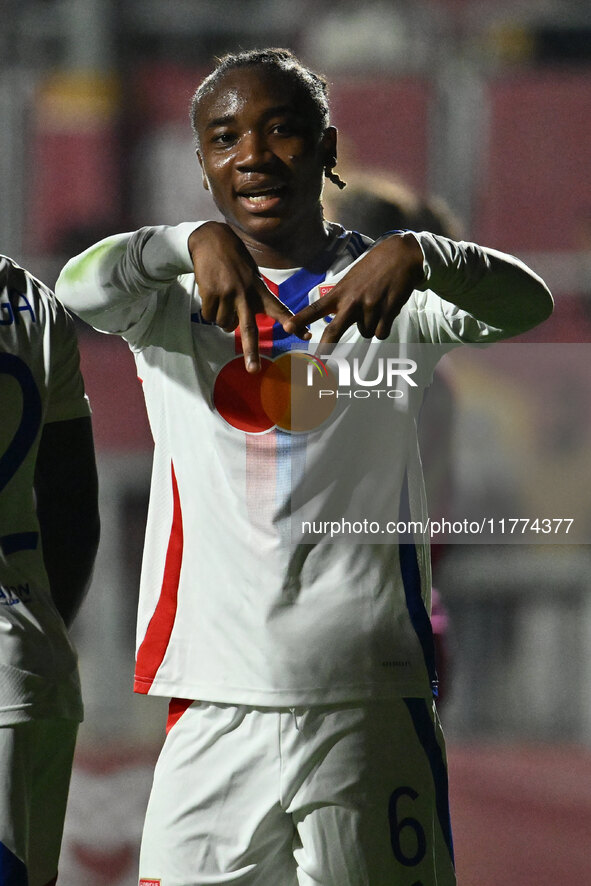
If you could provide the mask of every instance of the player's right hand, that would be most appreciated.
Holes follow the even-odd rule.
[[[283,327],[295,315],[266,287],[255,262],[243,243],[227,224],[212,221],[199,226],[189,237],[188,246],[201,299],[203,318],[229,332],[240,328],[246,369],[250,372],[257,372],[260,368],[256,314],[265,314],[278,321]],[[311,335],[304,331],[302,338],[308,339]]]
[[[301,310],[287,326],[286,332],[299,335],[302,330],[323,317],[332,316],[331,322],[327,324],[320,341],[321,344],[335,344],[350,327],[356,324],[361,335],[368,339],[375,337],[383,341],[389,336],[394,321],[409,298],[418,282],[423,279],[423,253],[414,235],[410,232],[393,234],[375,243],[358,262],[353,265],[329,293]]]

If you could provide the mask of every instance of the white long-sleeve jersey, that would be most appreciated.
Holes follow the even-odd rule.
[[[430,695],[436,680],[430,622],[430,571],[427,545],[408,538],[377,544],[354,539],[298,538],[292,527],[299,516],[322,515],[341,478],[359,470],[364,482],[350,492],[365,504],[377,498],[393,516],[424,514],[424,498],[415,422],[422,388],[429,380],[435,358],[419,368],[417,385],[391,423],[360,419],[342,396],[330,421],[304,434],[290,433],[281,422],[265,424],[248,407],[257,376],[239,375],[224,388],[219,377],[240,351],[240,338],[204,321],[186,241],[198,223],[150,228],[108,238],[67,263],[55,289],[63,303],[100,331],[122,335],[132,348],[142,382],[155,448],[137,627],[136,692],[231,703],[282,706],[339,702],[381,697]],[[415,291],[395,321],[389,341],[371,348],[392,348],[396,343],[453,345],[463,342],[492,342],[536,324],[548,314],[549,294],[542,281],[516,259],[470,244],[422,233],[416,235],[424,254],[424,289]],[[282,271],[260,268],[271,288],[295,313],[324,294],[371,245],[371,241],[332,224],[329,245],[311,268]],[[261,327],[261,353],[274,360],[290,348],[307,349],[271,320]],[[346,360],[366,352],[367,344],[353,327],[339,346]],[[320,339],[326,320],[312,324],[313,342]],[[337,365],[328,358],[320,366]]]

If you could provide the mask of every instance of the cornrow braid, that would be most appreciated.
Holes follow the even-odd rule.
[[[326,167],[324,173],[325,177],[337,186],[339,190],[343,190],[346,186],[346,182],[340,178],[340,176],[331,169],[333,168]]]

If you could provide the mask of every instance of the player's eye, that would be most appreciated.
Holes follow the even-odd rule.
[[[212,134],[211,141],[212,143],[217,145],[226,146],[232,144],[235,140],[235,135],[231,131],[228,130]]]
[[[296,127],[293,123],[286,121],[283,121],[272,124],[270,132],[274,134],[285,137],[289,137],[298,133]]]

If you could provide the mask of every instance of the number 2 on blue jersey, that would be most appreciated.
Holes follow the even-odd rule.
[[[0,353],[0,374],[12,377],[19,385],[22,395],[22,415],[18,426],[5,451],[0,454],[0,493],[2,492],[21,466],[35,441],[42,422],[42,404],[40,395],[31,370],[22,359],[11,354]],[[33,546],[32,533],[19,533],[0,539],[0,545],[5,541],[10,543],[4,546],[6,553]]]
[[[11,376],[20,385],[23,401],[21,420],[5,452],[0,455],[0,493],[3,490],[25,459],[37,436],[42,421],[42,407],[41,398],[31,370],[22,359],[11,354],[0,353],[0,374]]]

